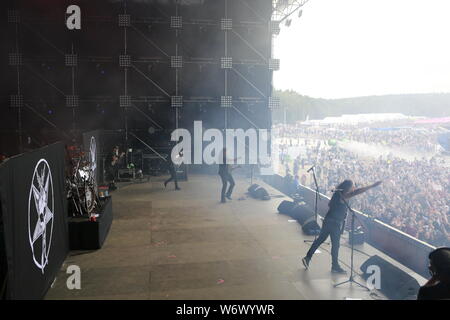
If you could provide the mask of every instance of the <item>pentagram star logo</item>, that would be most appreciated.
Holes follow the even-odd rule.
[[[44,273],[44,269],[48,263],[48,259],[51,246],[54,217],[54,197],[52,176],[49,164],[45,159],[40,159],[35,167],[30,188],[28,208],[28,222],[29,240],[34,262],[37,267]]]
[[[95,179],[96,169],[96,155],[97,157],[96,150],[96,141],[94,136],[92,136],[90,142],[90,169],[92,173],[92,175]]]

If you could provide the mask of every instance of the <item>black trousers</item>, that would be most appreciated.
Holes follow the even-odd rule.
[[[307,257],[311,258],[319,246],[330,236],[332,248],[331,247],[332,265],[335,266],[339,266],[338,260],[342,223],[336,220],[330,219],[325,218],[322,227],[321,231],[319,235],[313,243],[308,252]]]
[[[116,165],[112,166],[112,165],[107,168],[107,180],[110,182],[114,182],[117,177],[118,173],[118,166]]]
[[[178,183],[176,171],[174,166],[172,165],[173,166],[169,166],[168,170],[169,168],[170,178],[164,182],[166,186],[169,182],[174,181],[175,185],[175,188],[178,189]]]
[[[223,201],[225,201],[225,196],[230,197],[232,193],[233,189],[235,185],[234,179],[230,173],[219,173],[222,182],[221,199]],[[228,182],[229,184],[228,190],[227,191],[227,186]]]

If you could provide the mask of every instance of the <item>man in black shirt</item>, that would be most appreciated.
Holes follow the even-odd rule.
[[[233,199],[231,197],[233,189],[235,185],[234,179],[233,178],[231,174],[230,166],[227,163],[226,148],[223,148],[222,154],[221,157],[222,162],[219,165],[219,169],[218,174],[220,175],[222,183],[221,198],[221,202],[224,203],[226,202],[225,197],[229,199],[229,200]],[[227,189],[227,184],[229,183],[228,192]]]
[[[115,178],[117,177],[118,173],[119,163],[124,155],[123,151],[120,155],[119,152],[119,147],[115,146],[112,151],[108,156],[106,165],[107,169],[107,173],[109,182],[110,189],[113,190],[117,189],[116,185],[115,184]]]
[[[332,245],[331,251],[332,259],[332,272],[337,273],[346,273],[346,271],[341,268],[338,262],[338,257],[340,242],[340,238],[345,226],[345,220],[347,216],[347,206],[345,201],[368,190],[381,184],[381,181],[375,183],[369,186],[355,189],[352,180],[346,180],[338,185],[329,203],[329,209],[325,217],[320,234],[313,243],[306,256],[302,260],[303,263],[306,269],[308,269],[310,261],[314,253],[321,244],[330,236]]]
[[[179,188],[178,181],[178,177],[176,167],[176,165],[174,161],[179,162],[183,156],[183,150],[180,150],[177,155],[172,155],[173,147],[174,149],[177,144],[177,143],[181,143],[183,141],[181,136],[180,138],[179,136],[178,142],[176,142],[169,140],[169,146],[171,149],[170,156],[166,159],[166,163],[167,169],[170,173],[170,177],[164,182],[164,186],[166,189],[167,184],[172,181],[174,181],[175,186],[175,190],[182,190]],[[172,157],[173,156],[176,158],[172,159]]]
[[[164,182],[164,186],[166,189],[167,184],[172,181],[174,181],[175,186],[175,190],[180,190],[178,183],[177,175],[175,165],[170,156],[167,160],[168,172],[169,170],[170,175],[169,179],[168,179]]]
[[[430,280],[423,286],[419,289],[417,300],[437,300],[450,299],[450,247],[443,247],[437,249],[433,251],[429,254],[430,265],[429,269],[432,276]]]

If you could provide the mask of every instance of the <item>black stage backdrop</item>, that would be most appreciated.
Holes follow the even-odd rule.
[[[64,144],[56,143],[29,153],[23,154],[10,159],[0,166],[0,192],[4,229],[5,244],[8,270],[7,299],[40,299],[44,297],[66,257],[69,250],[68,239],[67,214],[67,203],[65,194],[64,171]]]
[[[103,179],[103,167],[101,159],[101,149],[102,147],[100,138],[101,136],[101,130],[92,131],[83,133],[83,149],[86,155],[86,158],[96,166],[92,168],[95,175],[95,181],[97,182],[97,186],[102,183]]]

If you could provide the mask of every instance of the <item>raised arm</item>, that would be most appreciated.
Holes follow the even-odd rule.
[[[375,183],[374,184],[356,189],[344,195],[345,198],[348,199],[355,196],[363,193],[367,191],[372,188],[379,186],[382,182],[383,181],[379,181]]]

